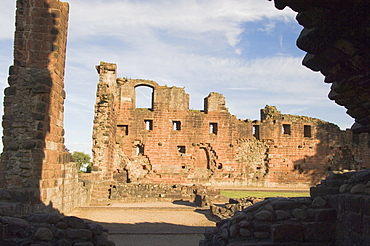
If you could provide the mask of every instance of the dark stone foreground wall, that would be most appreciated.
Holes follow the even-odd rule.
[[[355,123],[351,128],[356,132],[370,132],[370,99],[369,95],[370,89],[370,51],[368,47],[370,46],[370,36],[369,32],[370,20],[370,3],[366,0],[343,0],[339,1],[327,0],[309,0],[305,1],[297,0],[274,0],[276,8],[280,9],[288,7],[297,12],[296,20],[304,27],[297,40],[297,46],[301,49],[307,52],[303,60],[302,64],[315,71],[320,71],[325,77],[325,82],[331,84],[331,90],[329,94],[329,98],[338,104],[347,108],[347,114],[355,119]]]
[[[319,186],[311,188],[311,197],[287,198],[268,198],[261,202],[252,205],[237,213],[231,218],[219,221],[216,228],[208,229],[205,234],[205,239],[200,242],[199,246],[265,245],[336,245],[340,246],[357,245],[370,245],[369,225],[370,217],[370,169],[364,171],[343,173],[339,172],[333,172]]]

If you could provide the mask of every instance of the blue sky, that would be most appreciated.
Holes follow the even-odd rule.
[[[344,109],[327,98],[330,85],[324,83],[322,74],[311,71],[300,64],[305,54],[294,45],[301,29],[295,20],[295,13],[289,9],[282,11],[275,9],[272,2],[265,0],[139,0],[70,0],[70,15],[67,52],[65,87],[67,94],[65,105],[65,115],[66,145],[68,149],[90,153],[96,88],[99,79],[94,66],[101,61],[116,63],[118,67],[118,77],[124,77],[153,80],[162,85],[184,87],[190,98],[190,108],[195,109],[203,109],[203,98],[213,91],[224,94],[230,113],[241,119],[259,119],[259,110],[266,105],[275,105],[282,113],[303,115],[322,119],[339,125],[342,129],[349,128],[353,122]],[[0,36],[0,86],[4,89],[7,85],[8,68],[12,62],[15,1],[0,0],[1,5],[0,16],[1,29]]]

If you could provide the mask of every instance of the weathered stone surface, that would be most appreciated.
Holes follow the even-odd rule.
[[[99,224],[89,224],[88,227],[93,233],[95,235],[99,235],[103,234],[104,231],[103,227]]]
[[[297,40],[297,46],[302,49],[308,52],[302,63],[314,71],[319,71],[326,76],[324,82],[331,83],[336,83],[336,85],[329,94],[329,98],[348,109],[347,113],[356,119],[356,123],[352,126],[352,130],[356,132],[369,132],[369,113],[365,105],[369,104],[368,89],[369,74],[367,70],[370,63],[369,58],[369,53],[365,48],[369,43],[368,35],[364,28],[369,21],[369,14],[370,6],[366,1],[361,0],[354,3],[348,0],[344,1],[340,4],[329,2],[322,2],[312,1],[304,2],[310,7],[304,8],[296,7],[303,1],[295,1],[275,0],[275,5],[280,9],[288,6],[294,10],[299,12],[297,16],[298,21],[304,28]],[[350,3],[351,8],[343,8],[343,6]]]
[[[275,242],[286,242],[295,241],[299,242],[304,240],[304,228],[299,224],[276,224],[271,227],[272,235],[272,240]]]
[[[327,202],[326,201],[323,197],[319,196],[317,198],[316,196],[312,203],[312,206],[315,207],[323,207],[325,206]]]
[[[335,228],[334,224],[330,223],[322,222],[324,223],[310,222],[304,222],[302,225],[304,229],[304,236],[305,240],[313,242],[329,242],[333,242],[335,237]]]
[[[233,238],[237,236],[238,234],[238,229],[237,224],[236,226],[235,224],[231,226],[229,230],[230,232],[230,237]]]
[[[292,215],[296,218],[300,219],[301,220],[305,220],[308,216],[306,212],[302,209],[299,209],[297,208],[292,211]]]
[[[53,233],[49,230],[51,229],[45,228],[38,228],[34,236],[36,240],[37,239],[38,239],[42,241],[51,241],[53,238]]]
[[[221,236],[223,239],[227,239],[229,237],[229,233],[227,229],[225,227],[222,231]]]
[[[369,229],[370,213],[370,199],[368,195],[362,194],[352,194],[348,192],[321,197],[317,195],[314,199],[301,197],[293,198],[269,198],[248,208],[243,211],[249,213],[237,224],[233,223],[237,219],[234,217],[217,223],[224,229],[239,226],[238,236],[232,238],[232,243],[229,245],[265,245],[266,242],[273,242],[266,245],[337,245],[343,246],[348,245],[352,245],[369,241],[370,237],[368,233]],[[352,186],[368,184],[369,183],[364,181],[367,171],[364,171],[329,175],[328,179],[323,181],[319,186],[323,189],[327,188],[331,190],[333,182],[324,182],[328,180],[339,179],[346,184],[351,183]],[[208,235],[208,238],[221,237],[221,232],[214,230],[214,236]],[[223,238],[223,243],[229,242],[231,238],[229,234],[229,237]],[[266,218],[272,218],[270,213],[277,217],[272,220],[266,220]],[[284,204],[286,206],[284,210],[275,208],[284,208]],[[265,242],[258,242],[263,239]],[[217,244],[209,244],[213,246]],[[273,211],[270,211],[272,206]]]
[[[252,234],[250,230],[244,228],[240,228],[239,232],[240,236],[245,238],[246,237],[250,237]]]
[[[29,214],[35,212],[43,212],[51,210],[48,204],[52,204],[54,208],[59,209],[63,212],[69,212],[78,205],[85,203],[88,196],[86,189],[79,185],[77,171],[73,163],[66,163],[63,156],[70,154],[65,152],[63,126],[64,111],[63,102],[64,73],[69,9],[69,5],[58,0],[37,1],[17,1],[15,38],[14,43],[14,64],[10,67],[8,81],[9,87],[5,89],[3,126],[4,132],[3,140],[4,150],[0,167],[1,173],[5,174],[0,177],[1,188],[32,191],[36,196],[13,196],[11,202],[16,203],[11,214]],[[11,213],[4,211],[3,215]],[[52,47],[59,47],[53,50]]]
[[[79,243],[75,243],[74,246],[93,246],[95,245],[91,242],[77,242]],[[106,244],[96,244],[99,245],[108,245]]]
[[[251,224],[249,221],[245,220],[244,220],[240,222],[239,221],[239,226],[242,228],[249,228]]]
[[[234,224],[244,220],[247,216],[247,214],[241,211],[247,208],[248,208],[254,204],[264,199],[253,197],[244,197],[246,198],[236,199],[229,199],[229,203],[227,203],[223,206],[224,205],[216,205],[212,204],[211,207],[211,213],[215,216],[221,219],[225,219],[234,216],[232,219],[231,223]]]
[[[265,239],[270,237],[270,232],[254,232],[254,236],[258,239]]]
[[[350,191],[351,194],[365,193],[366,187],[366,185],[362,184],[357,184],[353,186]]]
[[[60,221],[61,222],[56,223],[56,227],[60,229],[67,229],[68,228],[68,224],[64,222]]]
[[[344,184],[340,186],[339,191],[340,193],[344,193],[349,191],[350,185],[348,184]]]
[[[63,238],[59,240],[55,243],[55,246],[71,246],[71,242],[70,242],[64,238]]]
[[[368,188],[365,190],[365,194],[370,195],[370,188]]]
[[[257,220],[266,221],[272,221],[274,220],[274,216],[272,212],[271,211],[263,210],[259,212],[258,212],[254,215]]]
[[[276,210],[276,216],[277,220],[286,220],[290,218],[290,213],[284,210]]]
[[[76,239],[74,238],[85,239],[91,239],[93,234],[92,231],[85,229],[68,229],[66,232],[67,237],[69,238]]]
[[[68,216],[61,219],[61,221],[63,221],[67,223],[69,227],[77,229],[85,229],[87,228],[87,224],[85,223],[83,219],[76,217],[72,216]]]
[[[336,220],[337,216],[337,211],[334,209],[331,208],[327,209],[319,209],[315,210],[315,221],[320,222],[334,222]]]

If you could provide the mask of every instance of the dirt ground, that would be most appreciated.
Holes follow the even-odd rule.
[[[197,208],[190,202],[153,202],[149,203],[124,203],[110,204],[109,206],[91,207],[81,207],[66,215],[75,216],[91,221],[98,222],[109,230],[109,239],[115,242],[116,246],[170,246],[174,245],[179,246],[197,246],[200,240],[204,238],[203,234],[206,228],[215,226],[215,220],[210,213],[209,210]]]

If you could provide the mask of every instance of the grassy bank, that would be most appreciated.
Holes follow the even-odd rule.
[[[220,194],[229,198],[241,198],[250,196],[251,197],[265,198],[266,197],[309,197],[309,191],[305,192],[277,191],[241,191],[223,190]]]

